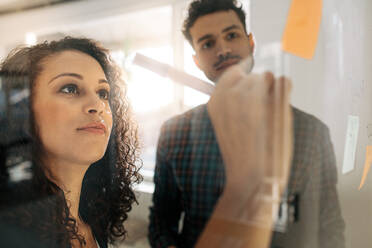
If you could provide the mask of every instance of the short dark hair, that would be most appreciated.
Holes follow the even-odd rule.
[[[242,4],[238,5],[238,2],[235,0],[195,0],[190,3],[188,10],[188,14],[183,24],[183,29],[182,31],[185,37],[189,42],[192,46],[192,38],[190,33],[190,29],[194,24],[199,17],[216,12],[220,11],[224,11],[233,10],[237,15],[243,26],[246,33],[246,25],[245,21],[246,15],[242,8]]]

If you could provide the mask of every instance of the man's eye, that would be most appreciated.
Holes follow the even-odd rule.
[[[110,93],[105,89],[101,89],[103,90],[99,90],[98,93],[98,94],[101,99],[108,100],[110,96]]]
[[[80,93],[78,91],[78,87],[76,85],[72,84],[68,84],[68,85],[63,86],[60,90],[61,93],[68,94],[76,94]]]
[[[213,46],[213,42],[212,41],[208,41],[206,42],[202,45],[202,49],[208,49],[212,47]]]
[[[229,33],[227,36],[227,39],[230,40],[238,37],[238,34],[234,32],[233,33]]]

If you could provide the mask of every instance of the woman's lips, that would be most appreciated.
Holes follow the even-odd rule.
[[[79,128],[76,130],[80,131],[84,131],[96,134],[102,134],[106,133],[106,126],[104,124],[100,123],[91,123],[87,125]]]

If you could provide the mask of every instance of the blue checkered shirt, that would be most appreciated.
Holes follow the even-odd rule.
[[[212,125],[208,116],[206,105],[202,105],[169,120],[162,127],[158,144],[155,173],[154,177],[155,189],[153,196],[153,205],[150,209],[149,241],[152,247],[161,248],[173,245],[180,247],[193,247],[206,224],[223,189],[225,181],[224,166]],[[274,233],[271,247],[305,247],[318,248],[334,247],[340,248],[344,247],[344,222],[342,218],[336,188],[337,174],[334,154],[327,127],[319,120],[294,108],[294,154],[288,188],[289,195],[300,194],[299,215],[299,221],[290,224],[286,232],[282,234]],[[183,224],[178,227],[183,212]]]

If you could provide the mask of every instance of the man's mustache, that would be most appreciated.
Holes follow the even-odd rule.
[[[228,55],[220,56],[218,61],[213,65],[215,67],[213,68],[218,68],[221,64],[228,60],[232,59],[236,59],[241,60],[242,58],[242,57],[238,55],[234,55],[226,54]]]

